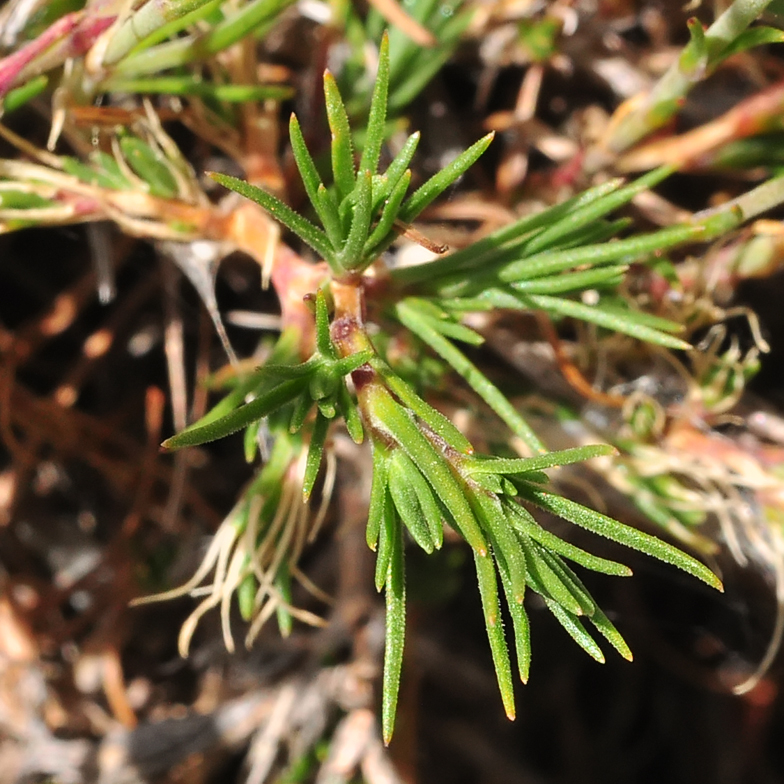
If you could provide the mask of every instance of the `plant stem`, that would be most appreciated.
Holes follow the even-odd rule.
[[[714,71],[721,61],[725,50],[765,9],[772,0],[736,0],[710,27],[704,34],[703,51],[694,57],[696,47],[694,37],[678,58],[647,95],[630,108],[628,112],[615,126],[606,145],[614,153],[622,152],[664,124],[676,114],[692,87]]]
[[[252,32],[260,25],[275,19],[278,14],[293,0],[256,0],[246,5],[236,13],[226,19],[205,35],[191,36],[171,41],[129,56],[116,64],[113,73],[137,76],[161,71],[190,63],[218,53]]]
[[[141,41],[164,25],[196,10],[209,0],[151,0],[133,13],[118,30],[107,47],[103,60],[103,64],[110,65],[117,62],[127,54]]]

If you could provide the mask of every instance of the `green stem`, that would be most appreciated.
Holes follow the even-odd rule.
[[[115,74],[138,75],[158,72],[190,63],[218,53],[252,32],[261,25],[275,19],[294,0],[255,0],[216,26],[212,31],[204,35],[194,35],[172,41],[129,56],[116,64],[114,70]]]
[[[112,38],[107,47],[103,60],[104,65],[112,65],[118,61],[127,54],[139,43],[164,25],[189,14],[206,4],[207,0],[150,0],[144,6],[133,12]]]
[[[639,105],[631,110],[616,127],[608,143],[609,149],[616,154],[622,152],[663,125],[680,109],[683,101],[694,85],[712,73],[721,61],[723,52],[768,6],[771,0],[736,0],[710,27],[704,34],[704,52],[698,64],[692,62],[692,41]]]

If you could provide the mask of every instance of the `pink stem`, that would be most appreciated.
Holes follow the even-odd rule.
[[[68,57],[81,56],[87,52],[97,39],[116,19],[116,15],[100,17],[88,16],[81,10],[66,15],[55,22],[34,40],[29,42],[17,51],[0,60],[0,98],[7,94],[10,89],[24,77],[29,78],[35,74],[29,72],[39,58],[49,54],[44,63],[39,63],[38,72],[61,65]]]

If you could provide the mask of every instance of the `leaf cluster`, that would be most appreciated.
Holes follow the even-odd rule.
[[[315,297],[316,350],[306,362],[298,364],[268,362],[244,380],[207,415],[193,425],[165,441],[162,447],[172,450],[211,442],[246,428],[245,451],[248,463],[255,459],[260,422],[283,408],[289,432],[296,433],[308,422],[310,432],[309,447],[302,498],[308,500],[317,477],[330,422],[339,415],[344,420],[349,433],[356,443],[362,443],[364,436],[362,423],[354,401],[345,384],[345,377],[371,359],[372,351],[361,351],[343,358],[339,358],[329,335],[329,321],[325,293],[320,289]],[[277,343],[277,354],[288,354],[286,344],[297,339],[291,332],[290,337]]]
[[[502,308],[541,310],[557,317],[572,317],[671,348],[688,347],[675,335],[677,324],[622,307],[615,293],[630,262],[709,234],[728,221],[725,212],[700,223],[610,242],[628,224],[606,216],[668,175],[661,169],[628,186],[614,180],[539,214],[522,219],[466,249],[416,267],[393,270],[392,315],[452,367],[531,449],[531,459],[509,459],[478,455],[462,432],[398,376],[374,347],[363,321],[364,271],[394,240],[398,223],[408,223],[472,164],[490,142],[486,136],[407,198],[411,161],[419,136],[414,133],[383,175],[377,172],[385,132],[390,70],[389,39],[383,36],[364,146],[357,167],[347,113],[334,79],[327,72],[324,85],[331,142],[332,184],[324,185],[295,116],[289,126],[294,157],[321,228],[296,213],[276,197],[237,179],[214,174],[218,181],[262,206],[328,262],[333,277],[315,295],[316,350],[306,362],[271,360],[245,380],[204,419],[165,442],[169,449],[204,443],[246,427],[246,454],[252,460],[260,422],[270,416],[294,433],[307,424],[308,453],[302,491],[308,500],[323,456],[329,423],[340,415],[357,443],[368,433],[373,453],[373,474],[366,541],[376,554],[375,586],[386,594],[387,618],[382,717],[385,741],[392,737],[405,638],[405,548],[409,538],[428,554],[442,547],[446,524],[472,547],[488,636],[505,711],[514,716],[512,666],[502,620],[502,604],[511,618],[518,674],[526,682],[531,659],[529,621],[523,602],[528,590],[535,592],[574,640],[596,660],[604,656],[591,632],[598,632],[625,658],[632,658],[628,647],[569,564],[619,577],[630,574],[628,567],[596,556],[548,532],[530,513],[536,507],[611,540],[663,560],[720,589],[720,583],[705,566],[670,545],[552,492],[544,470],[611,453],[611,448],[599,446],[549,452],[509,401],[453,342],[480,345],[482,337],[461,322],[467,312]],[[608,300],[593,308],[577,298],[589,287],[607,293]],[[336,311],[331,323],[328,299],[331,290]],[[353,391],[345,382],[352,375]]]
[[[525,459],[506,459],[474,455],[462,435],[449,439],[448,425],[436,433],[381,386],[375,389],[368,407],[376,421],[373,445],[373,479],[367,529],[368,545],[377,552],[376,589],[385,591],[387,607],[387,635],[385,659],[382,722],[385,740],[392,736],[405,633],[404,531],[427,553],[442,547],[444,522],[472,545],[488,637],[504,706],[508,716],[514,718],[514,689],[508,645],[502,622],[501,605],[505,605],[511,620],[520,680],[527,682],[531,659],[530,627],[523,601],[528,589],[540,595],[553,615],[576,642],[597,661],[604,662],[603,653],[584,624],[588,624],[628,660],[632,655],[620,634],[598,606],[567,561],[604,574],[627,576],[632,572],[624,565],[592,555],[547,531],[533,517],[527,505],[544,510],[589,531],[672,564],[715,587],[722,586],[709,569],[672,546],[550,491],[543,470],[613,453],[614,449],[602,446],[576,448]]]
[[[389,39],[385,33],[380,46],[378,71],[370,108],[364,147],[357,168],[347,112],[335,79],[328,71],[324,76],[324,91],[328,121],[332,136],[331,151],[332,184],[328,188],[322,181],[313,158],[308,150],[298,119],[292,114],[289,127],[293,154],[306,191],[321,224],[321,228],[295,212],[278,198],[237,178],[219,174],[212,175],[216,181],[256,202],[298,236],[328,263],[333,274],[339,277],[349,272],[361,272],[376,260],[396,239],[400,226],[413,220],[476,161],[492,141],[492,133],[482,138],[408,196],[411,177],[410,164],[419,142],[419,133],[412,134],[382,175],[377,171],[385,135],[390,68]]]

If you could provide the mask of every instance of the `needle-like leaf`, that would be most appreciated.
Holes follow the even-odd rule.
[[[434,552],[435,544],[412,482],[413,475],[419,475],[418,469],[402,450],[396,450],[390,461],[388,478],[389,490],[399,516],[416,543],[428,554]]]
[[[706,583],[717,590],[724,590],[721,581],[703,564],[674,547],[654,537],[563,497],[529,486],[521,489],[521,495],[542,508],[592,532],[671,564]]]
[[[379,51],[378,66],[368,119],[366,140],[360,163],[360,171],[369,171],[374,174],[377,170],[386,128],[386,117],[388,97],[390,59],[389,54],[389,35],[385,32],[382,36]]]
[[[448,340],[420,318],[414,309],[404,300],[396,305],[396,313],[401,322],[429,346],[461,375],[477,393],[487,403],[515,434],[521,438],[534,452],[543,453],[547,450],[525,421],[506,398],[467,357]]]
[[[332,136],[331,155],[334,181],[341,200],[345,199],[353,190],[355,185],[355,171],[350,128],[344,104],[336,81],[330,72],[326,71],[324,75],[324,89],[327,117]]]
[[[236,409],[220,419],[203,424],[197,423],[164,441],[162,447],[168,451],[202,444],[222,438],[268,415],[282,406],[294,400],[307,385],[307,378],[288,380],[250,402]]]
[[[584,461],[595,457],[611,455],[618,451],[613,447],[605,444],[597,444],[551,452],[530,458],[511,459],[507,458],[476,458],[467,464],[469,473],[522,474],[558,466],[562,466]]]
[[[394,435],[400,445],[418,467],[453,518],[461,534],[474,549],[483,554],[487,552],[487,544],[462,489],[455,478],[444,458],[430,442],[404,408],[394,401],[387,391],[379,388],[374,393],[371,405],[373,412],[388,432]]]
[[[433,201],[471,167],[485,151],[494,138],[494,133],[490,133],[476,142],[453,161],[423,184],[401,207],[398,217],[403,223],[410,223]]]
[[[474,558],[484,614],[487,633],[502,700],[507,717],[512,721],[515,717],[514,690],[511,673],[511,667],[506,640],[504,634],[499,604],[496,573],[493,561],[490,556],[483,556],[474,551]]]
[[[372,173],[367,170],[361,170],[357,178],[356,187],[353,193],[354,204],[350,230],[345,243],[338,255],[339,262],[343,269],[352,270],[363,266],[364,260],[363,249],[367,240],[371,222],[372,196]]]
[[[382,682],[382,732],[384,743],[388,745],[393,735],[398,697],[405,639],[406,613],[406,597],[404,571],[404,547],[400,522],[395,520],[391,546],[391,554],[386,582],[385,596],[386,602],[386,634],[383,677]]]
[[[374,440],[372,445],[373,461],[373,470],[366,536],[367,542],[371,550],[375,551],[383,522],[385,501],[387,492],[388,476],[388,466],[390,455],[389,448]]]
[[[303,481],[302,493],[304,503],[309,500],[319,471],[330,421],[318,410],[311,434]]]

